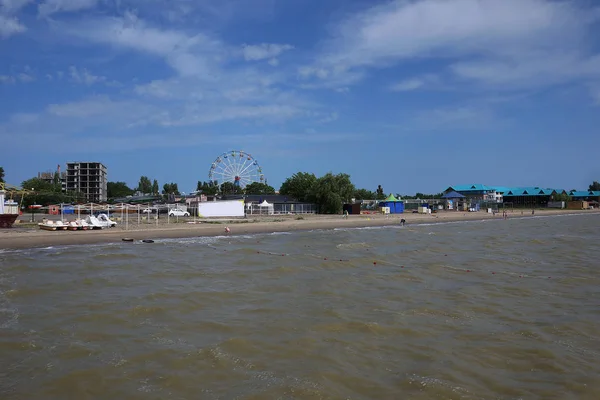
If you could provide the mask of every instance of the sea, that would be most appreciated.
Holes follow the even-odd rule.
[[[600,399],[600,214],[590,214],[350,229],[340,229],[254,235],[218,237],[156,240],[153,244],[140,242],[0,251],[0,399],[540,399]]]

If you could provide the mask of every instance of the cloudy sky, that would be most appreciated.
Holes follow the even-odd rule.
[[[211,162],[223,152],[240,149],[251,153],[259,162],[269,183],[276,188],[295,171],[349,173],[356,185],[374,190],[381,183],[387,193],[437,192],[453,184],[535,185],[583,189],[600,175],[600,3],[594,0],[401,0],[395,1],[345,0],[0,0],[0,164],[13,184],[69,161],[101,161],[109,167],[109,180],[121,180],[135,186],[140,175],[178,183],[181,190],[193,190],[197,180],[207,180]]]

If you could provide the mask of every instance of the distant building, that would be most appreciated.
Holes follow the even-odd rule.
[[[444,190],[444,194],[452,192],[456,192],[466,197],[468,201],[475,202],[494,202],[498,203],[502,202],[503,197],[502,192],[496,190],[495,188],[481,184],[474,184],[470,185],[455,185],[451,186]]]
[[[265,209],[269,210],[268,213],[277,214],[311,214],[317,212],[316,204],[300,202],[290,196],[280,195],[274,195],[225,195],[221,197],[221,200],[245,200],[246,214],[262,214]]]
[[[66,172],[60,172],[60,169],[57,169],[57,171],[38,172],[37,178],[54,185],[56,174],[58,174],[58,179],[61,186],[61,189],[64,193],[66,190]]]
[[[66,190],[82,193],[89,202],[105,202],[107,199],[107,168],[102,163],[96,162],[72,162],[67,163],[66,186]]]
[[[500,203],[511,204],[514,206],[532,206],[545,207],[561,195],[566,194],[564,190],[560,189],[533,187],[515,187],[491,186],[480,184],[475,184],[471,185],[454,185],[447,188],[444,192],[446,194],[456,192],[465,197],[459,200],[465,204],[467,208],[479,204]]]

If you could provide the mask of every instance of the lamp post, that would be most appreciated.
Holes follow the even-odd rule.
[[[34,209],[33,205],[30,206],[31,210],[31,222],[35,222],[34,217]],[[32,188],[32,192],[36,189]],[[34,205],[35,203],[35,195],[34,197]]]

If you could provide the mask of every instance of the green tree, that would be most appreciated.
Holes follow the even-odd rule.
[[[177,183],[165,183],[163,186],[163,194],[169,194],[180,195],[180,192],[179,192]]]
[[[600,191],[600,182],[596,181],[592,181],[594,182],[590,185],[589,186],[588,190],[591,191]]]
[[[378,185],[378,187],[376,191],[376,199],[378,200],[382,200],[386,198],[384,191],[381,185]]]
[[[348,203],[351,199],[356,190],[350,179],[350,175],[342,173],[335,175],[328,173],[317,180],[312,191],[312,197],[319,208],[321,213],[333,214],[337,214],[341,213],[344,203]]]
[[[287,195],[292,197],[301,202],[309,201],[313,188],[317,181],[317,177],[311,173],[298,172],[286,179],[282,185],[279,191],[281,195]]]
[[[443,195],[443,193],[433,194],[426,194],[418,192],[414,195],[416,196],[407,196],[407,198],[424,199],[440,199]]]
[[[36,192],[50,193],[54,193],[62,191],[60,185],[55,185],[54,183],[50,183],[40,178],[35,177],[30,179],[23,181],[21,185],[25,190],[32,190]]]
[[[566,193],[557,193],[557,194],[553,196],[553,200],[556,201],[570,201],[570,196]]]
[[[231,182],[224,182],[220,187],[220,192],[224,195],[242,194],[243,193],[243,189],[239,186],[235,185]]]
[[[5,182],[4,180],[5,176],[5,173],[3,167],[0,167],[0,182]]]
[[[264,183],[258,182],[253,182],[245,187],[245,193],[251,195],[260,195],[275,194],[275,192],[274,188]]]
[[[197,190],[206,195],[215,195],[217,194],[219,190],[219,186],[215,185],[213,181],[208,182],[204,182],[198,181],[197,186]]]
[[[48,182],[39,178],[36,177],[23,181],[21,185],[24,189],[33,191],[34,193],[29,195],[24,198],[23,203],[26,206],[36,203],[41,205],[56,204],[70,202],[74,200],[75,194],[71,193],[66,194],[61,192],[61,185]]]
[[[110,182],[110,180],[107,184],[107,198],[116,198],[125,197],[133,194],[134,191],[130,188],[129,188],[125,182],[118,181],[116,182]]]
[[[373,192],[369,190],[365,189],[357,189],[354,194],[354,198],[358,200],[375,200],[377,195]]]
[[[150,180],[147,176],[141,176],[137,187],[137,190],[142,193],[145,194],[153,193],[152,190],[152,184]]]
[[[153,195],[158,195],[159,193],[159,185],[157,180],[155,179],[154,179],[151,190]]]

